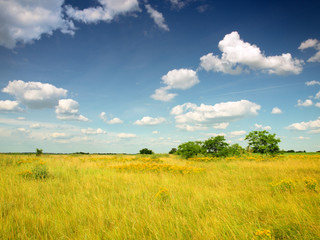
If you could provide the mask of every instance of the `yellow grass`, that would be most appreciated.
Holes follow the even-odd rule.
[[[166,239],[278,239],[320,239],[320,155],[286,155],[274,158],[253,155],[248,156],[209,160],[205,158],[199,159],[184,160],[174,156],[162,155],[147,157],[136,155],[111,156],[103,155],[43,155],[39,157],[32,155],[9,155],[1,154],[0,159],[0,239]],[[45,170],[49,175],[43,179],[34,177]]]

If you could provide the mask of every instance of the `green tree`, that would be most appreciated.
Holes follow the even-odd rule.
[[[225,155],[226,149],[224,148],[227,148],[229,144],[224,141],[226,141],[224,136],[215,136],[217,137],[212,137],[210,138],[204,142],[202,147],[206,150],[207,153],[212,154],[216,156]]]
[[[202,152],[202,149],[201,142],[196,142],[190,141],[179,145],[178,147],[177,154],[182,156],[187,159],[193,157]]]
[[[145,148],[143,149],[142,149],[139,151],[141,155],[142,154],[153,154],[153,151],[148,149],[149,148]]]
[[[43,150],[41,149],[36,148],[36,156],[39,156],[43,154]]]
[[[177,149],[176,148],[172,148],[169,152],[169,154],[173,154],[177,152]]]
[[[248,140],[249,146],[249,147],[254,153],[269,154],[273,155],[279,153],[280,151],[278,144],[281,140],[277,138],[276,139],[276,134],[270,134],[268,131],[265,130],[261,131],[253,131],[248,134],[245,138],[245,140]]]

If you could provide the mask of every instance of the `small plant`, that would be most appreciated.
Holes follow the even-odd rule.
[[[169,193],[168,189],[161,187],[158,192],[155,196],[156,199],[160,200],[165,202],[168,201],[170,196]]]
[[[257,230],[255,234],[258,238],[259,239],[271,239],[271,231],[269,230]]]
[[[43,153],[43,149],[38,149],[37,147],[36,152],[36,156],[41,156]]]
[[[33,177],[36,179],[43,179],[48,178],[49,174],[48,175],[48,170],[46,166],[47,165],[42,164],[38,164],[40,165],[35,166],[32,171]]]
[[[31,171],[27,170],[25,171],[23,171],[16,174],[20,175],[25,178],[29,178],[33,177],[33,173]]]
[[[310,177],[307,177],[303,179],[304,183],[306,188],[313,191],[316,191],[317,183],[318,182],[314,179]]]
[[[278,190],[283,192],[288,191],[292,192],[295,189],[296,183],[297,182],[291,179],[284,179],[279,182],[275,183],[271,183],[271,187],[272,186],[274,190]]]

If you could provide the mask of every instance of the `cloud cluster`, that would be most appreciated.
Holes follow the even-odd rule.
[[[320,133],[320,117],[318,117],[318,119],[311,121],[313,120],[306,122],[294,123],[288,126],[287,129],[292,130],[305,131],[309,130],[309,133]]]
[[[17,101],[3,100],[5,101],[0,101],[0,112],[18,112],[23,110],[19,107],[19,102]]]
[[[74,35],[75,28],[72,21],[63,18],[63,10],[62,5],[65,0],[54,0],[56,1],[48,0],[27,0],[29,1],[21,0],[11,0],[9,1],[0,1],[0,20],[1,24],[0,31],[0,45],[10,49],[16,48],[17,43],[28,44],[26,43],[31,43],[35,40],[39,40],[43,34],[52,35],[55,30],[59,30],[63,33]]]
[[[81,10],[75,8],[69,5],[65,7],[67,15],[74,20],[79,21],[85,23],[96,23],[100,21],[111,22],[117,15],[121,15],[140,10],[138,0],[98,0],[100,6],[88,8]]]
[[[14,96],[18,102],[23,104],[32,109],[52,108],[58,104],[59,99],[67,95],[67,90],[61,88],[57,88],[51,84],[38,82],[25,82],[21,80],[16,80],[8,82],[10,83],[1,91],[7,93]]]
[[[169,90],[174,89],[184,90],[188,89],[192,87],[200,82],[199,80],[196,72],[190,69],[186,69],[182,68],[183,69],[175,69],[170,71],[165,75],[162,78],[162,83],[166,85],[166,86],[155,90],[155,92],[151,97],[156,100],[165,101],[170,101],[178,94],[172,93],[168,93]]]
[[[304,83],[308,86],[320,85],[320,81],[312,80],[313,81],[308,81]]]
[[[71,120],[87,122],[89,121],[89,119],[79,113],[79,106],[78,102],[72,99],[60,99],[59,102],[58,106],[56,106],[56,115],[58,119],[63,120]]]
[[[228,122],[238,120],[250,116],[254,116],[258,114],[258,110],[260,110],[261,106],[255,103],[251,102],[247,100],[242,100],[234,102],[226,102],[218,103],[214,105],[208,105],[202,104],[198,106],[192,103],[187,103],[180,105],[175,106],[171,111],[171,115],[175,115],[175,119],[177,128],[184,129],[189,131],[196,130],[205,129],[210,126],[211,127],[217,127],[219,123],[224,123],[220,127],[228,126],[227,125]]]
[[[256,123],[254,126],[256,129],[261,130],[267,130],[268,131],[272,129],[270,126],[264,126]]]
[[[271,113],[274,114],[282,114],[283,113],[281,109],[277,107],[275,107],[273,108]]]
[[[313,48],[317,51],[316,54],[307,60],[309,62],[320,62],[320,44],[319,40],[315,39],[309,39],[303,42],[302,42],[298,49],[303,50],[307,49],[308,48]]]
[[[123,139],[136,138],[137,137],[136,134],[128,133],[120,133],[116,135],[117,137]]]
[[[166,119],[162,117],[156,118],[151,117],[147,116],[144,117],[140,120],[135,121],[134,124],[134,125],[138,125],[142,126],[147,125],[151,126],[154,125],[158,125],[162,123],[166,122]]]
[[[102,134],[106,134],[106,131],[105,131],[100,128],[95,129],[89,128],[87,129],[81,129],[81,132],[87,135],[95,135]]]
[[[100,117],[105,123],[110,124],[122,124],[123,122],[124,121],[116,117],[109,120],[108,119],[105,112],[101,112],[100,115]]]
[[[313,104],[312,100],[308,99],[307,99],[304,101],[303,101],[299,99],[297,102],[297,106],[306,107],[312,106]]]
[[[279,56],[265,56],[258,47],[242,40],[237,31],[232,32],[232,33],[225,35],[224,39],[219,42],[219,48],[222,53],[221,57],[217,56],[212,53],[205,55],[200,58],[200,66],[207,71],[223,72],[229,74],[239,74],[245,71],[252,70],[260,70],[267,73],[280,75],[295,74],[301,73],[303,61],[292,58],[290,53],[283,54]]]
[[[169,28],[165,22],[165,20],[162,13],[159,12],[153,8],[152,8],[150,4],[146,4],[145,6],[147,11],[150,16],[154,21],[158,27],[165,31],[169,31]]]

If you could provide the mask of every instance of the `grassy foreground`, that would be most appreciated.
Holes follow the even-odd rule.
[[[135,156],[75,155],[7,155],[1,154],[0,159],[0,239],[149,239],[220,239],[320,239],[320,155],[287,155],[271,159],[252,156],[219,160],[211,159],[194,159],[186,161],[175,156],[161,155],[151,157]]]

